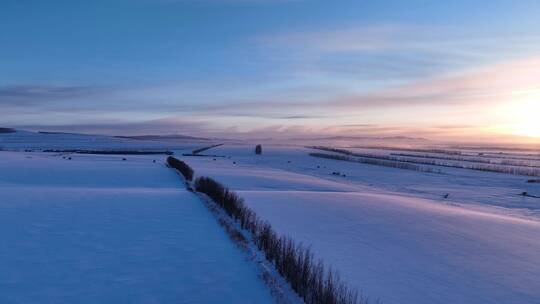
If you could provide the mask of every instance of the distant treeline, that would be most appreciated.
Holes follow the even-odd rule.
[[[430,153],[444,154],[451,155],[458,155],[462,154],[462,152],[457,150],[439,149],[435,148],[403,148],[399,147],[377,146],[364,146],[362,147],[358,146],[360,147],[355,147],[353,148],[370,149],[382,150],[399,151],[419,152]]]
[[[382,166],[386,167],[402,169],[411,170],[420,172],[431,173],[442,173],[430,167],[419,166],[409,163],[376,159],[368,158],[354,158],[349,156],[332,154],[322,153],[311,153],[308,155],[315,157],[337,160],[362,163],[365,164]]]
[[[224,145],[222,144],[217,144],[209,146],[193,150],[192,153],[194,155],[196,155],[207,150],[220,146]]]
[[[530,152],[537,153],[537,155],[540,155],[540,147],[532,148],[518,148],[514,146],[511,147],[507,146],[469,146],[455,145],[451,147],[452,149],[469,150],[477,150],[486,151],[488,150],[493,151],[489,153],[497,153],[502,154],[506,152],[494,152],[497,151],[509,151],[513,152],[517,151],[522,152]]]
[[[493,160],[492,158],[479,156],[464,156],[466,155],[458,156],[431,155],[421,154],[395,153],[392,153],[389,155],[395,156],[435,159],[455,161],[490,164],[510,166],[527,167],[536,168],[540,168],[540,165],[533,164],[534,160],[529,158],[529,162],[523,161],[517,161],[510,159],[503,159]]]
[[[460,155],[472,157],[485,158],[513,159],[517,160],[534,161],[540,161],[540,152],[536,154],[517,154],[502,152],[476,152],[473,156],[472,152],[467,153],[457,150],[442,149],[434,148],[412,148],[398,147],[376,146],[356,146],[352,148],[382,150],[408,152],[431,153],[435,154],[456,155]],[[530,149],[510,149],[506,148],[506,150],[517,151],[535,151]],[[479,147],[474,147],[470,148],[464,147],[461,149],[478,149],[476,150],[482,149]],[[528,156],[533,158],[525,158]]]
[[[311,148],[325,151],[338,153],[350,156],[359,157],[356,159],[348,159],[346,160],[367,163],[371,163],[366,159],[373,159],[390,161],[398,163],[407,163],[427,165],[473,170],[489,172],[502,173],[517,175],[532,176],[540,176],[540,169],[525,167],[518,167],[499,164],[490,164],[476,163],[472,164],[454,163],[443,162],[435,159],[417,159],[402,157],[398,157],[390,155],[384,155],[361,153],[353,152],[348,150],[326,147],[316,146]]]
[[[89,150],[71,149],[57,150],[51,149],[43,150],[43,152],[62,153],[90,154],[109,155],[174,155],[174,153],[170,151],[145,151],[123,150]]]
[[[349,287],[342,281],[337,273],[325,266],[321,260],[317,260],[309,248],[295,241],[289,237],[278,235],[267,221],[261,220],[256,213],[246,206],[243,200],[235,193],[209,177],[199,177],[194,182],[195,190],[206,195],[243,229],[251,234],[253,241],[259,250],[263,252],[267,260],[272,263],[279,274],[285,278],[295,292],[308,304],[351,304],[368,303],[363,298],[359,297],[357,292]],[[168,157],[168,162],[170,166],[178,169],[185,176],[184,171],[188,172],[187,176],[192,177],[194,172],[187,164],[172,157]]]
[[[52,135],[84,135],[79,133],[62,132],[46,131],[38,131],[39,134]]]
[[[513,160],[532,161],[540,161],[540,155],[536,154],[523,154],[523,156],[516,156],[515,154],[497,153],[482,153],[484,154],[480,154],[476,157],[487,158],[493,158],[507,160]]]
[[[222,158],[227,157],[222,155],[206,154],[199,154],[185,153],[181,155],[183,156],[198,157],[209,157],[218,158]]]
[[[468,162],[485,163],[489,163],[487,164],[493,163],[488,159],[478,158],[460,155],[432,155],[422,154],[402,153],[393,153],[389,154],[392,156],[411,157],[422,158],[435,159],[444,160],[461,161]]]
[[[15,129],[9,128],[0,127],[0,133],[15,133],[16,131]]]

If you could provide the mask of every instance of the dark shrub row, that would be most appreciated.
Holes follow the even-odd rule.
[[[331,154],[321,153],[311,153],[308,155],[315,157],[330,159],[346,161],[355,162],[366,164],[375,165],[394,168],[410,170],[421,172],[432,173],[439,173],[441,172],[433,169],[434,168],[428,167],[420,166],[404,162],[401,162],[385,160],[366,158],[353,158],[348,156]]]
[[[508,166],[517,166],[535,168],[540,168],[540,165],[538,164],[539,160],[533,160],[529,161],[517,160],[505,159],[503,159],[499,161],[498,164]]]
[[[15,133],[16,131],[15,129],[9,128],[0,127],[0,133]]]
[[[414,152],[435,153],[439,154],[456,155],[460,155],[462,152],[458,150],[436,149],[438,148],[411,148],[399,147],[377,146],[359,146],[354,148],[370,149],[383,150],[404,151]]]
[[[444,160],[464,162],[479,163],[496,165],[511,166],[523,167],[536,168],[540,168],[540,165],[534,164],[534,160],[524,161],[520,161],[509,159],[501,159],[483,158],[480,156],[440,156],[421,154],[397,153],[391,153],[390,156],[396,156],[418,158],[422,158]]]
[[[368,163],[365,159],[371,159],[384,160],[393,162],[419,164],[446,167],[482,171],[517,175],[532,176],[540,176],[540,170],[536,167],[519,167],[500,164],[488,164],[478,163],[466,164],[458,162],[447,162],[434,159],[424,159],[400,157],[389,155],[385,155],[353,152],[348,150],[323,147],[312,147],[312,148],[325,151],[329,151],[339,153],[350,156],[361,157],[357,161],[364,163]]]
[[[103,155],[162,155],[173,155],[174,153],[170,151],[151,151],[129,150],[89,150],[71,149],[57,150],[49,149],[47,150],[43,150],[43,152],[62,153],[90,154]]]
[[[513,160],[532,161],[540,161],[540,155],[538,154],[523,154],[519,156],[517,156],[514,154],[491,153],[490,153],[485,153],[481,155],[476,156],[478,157],[487,158],[493,158],[507,160]]]
[[[286,236],[280,236],[276,233],[268,222],[262,220],[250,209],[244,203],[240,197],[219,183],[208,177],[196,178],[195,185],[196,190],[207,195],[231,217],[252,234],[255,244],[265,255],[267,260],[273,263],[277,271],[290,283],[293,290],[309,304],[346,304],[367,303],[358,296],[357,292],[348,288],[336,273],[325,267],[321,261],[315,259],[310,249]]]
[[[214,145],[208,146],[193,150],[192,153],[192,154],[196,155],[207,150],[223,145],[224,144],[216,144]]]
[[[436,155],[438,156],[433,155],[421,154],[399,153],[392,153],[389,155],[394,156],[419,158],[436,159],[441,160],[458,161],[478,163],[485,163],[490,164],[493,162],[489,159],[485,159],[476,157],[471,157],[459,155],[451,156],[453,155]]]
[[[192,181],[194,172],[192,168],[184,162],[177,159],[171,156],[170,155],[167,159],[167,164],[171,167],[179,171],[184,177],[187,181]]]

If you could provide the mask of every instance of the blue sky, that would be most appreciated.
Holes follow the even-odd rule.
[[[22,128],[116,134],[180,133],[196,135],[280,136],[292,134],[354,134],[420,135],[428,137],[482,136],[501,134],[536,136],[534,122],[519,122],[515,116],[532,109],[539,103],[540,5],[539,1],[414,1],[204,0],[15,1],[1,0],[0,8],[0,124]],[[506,114],[508,107],[526,109]]]

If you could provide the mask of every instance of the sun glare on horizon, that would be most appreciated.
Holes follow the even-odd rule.
[[[507,132],[514,135],[540,138],[540,95],[531,96],[506,107],[504,115],[508,117],[511,122],[507,128]]]

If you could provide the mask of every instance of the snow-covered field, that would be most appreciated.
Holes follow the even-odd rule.
[[[453,169],[449,174],[441,175],[315,158],[310,158],[304,149],[283,147],[265,148],[262,156],[255,156],[251,146],[222,146],[211,151],[232,158],[185,158],[199,175],[212,176],[236,190],[259,215],[270,221],[278,231],[312,246],[317,255],[336,268],[350,284],[360,289],[368,296],[381,299],[385,303],[540,303],[540,219],[537,212],[540,202],[515,195],[522,186],[540,187],[536,185],[526,185],[524,177]],[[450,199],[444,201],[436,192],[445,193],[452,189]],[[346,177],[330,175],[335,171],[346,173]],[[493,203],[489,197],[504,195]],[[425,191],[411,191],[410,186],[415,186]],[[503,203],[513,208],[502,208]]]
[[[521,303],[540,304],[540,197],[540,183],[528,183],[532,177],[443,167],[440,173],[430,173],[312,157],[312,149],[290,145],[263,145],[263,155],[254,155],[254,145],[228,144],[203,152],[225,157],[179,157],[194,168],[197,176],[209,176],[237,191],[261,218],[270,221],[276,230],[312,247],[315,254],[338,271],[350,286],[357,288],[372,299],[378,298],[384,303]],[[0,303],[114,302],[169,303],[261,303],[273,301],[267,289],[257,276],[257,270],[230,241],[210,213],[193,194],[185,191],[180,178],[163,164],[164,156],[107,156],[13,151],[28,149],[145,149],[174,150],[178,155],[210,143],[187,140],[160,142],[74,135],[21,133],[0,135],[0,146],[9,151],[0,152]],[[533,153],[495,154],[494,158],[531,158],[530,164],[537,164]],[[391,150],[355,149],[362,152],[390,154]],[[477,150],[469,150],[470,157],[480,157]]]
[[[369,187],[364,191],[398,192],[402,195],[427,198],[447,203],[464,204],[481,207],[487,205],[503,207],[505,213],[511,212],[526,216],[540,217],[540,198],[524,197],[520,193],[526,192],[532,195],[540,196],[540,183],[526,183],[533,177],[432,166],[441,170],[443,174],[425,173],[408,170],[317,158],[308,156],[309,152],[315,152],[315,150],[301,147],[281,146],[266,147],[264,155],[260,157],[253,156],[253,146],[227,145],[210,150],[215,154],[219,154],[232,157],[229,162],[219,162],[222,158],[217,158],[218,162],[216,166],[224,164],[230,164],[234,161],[245,166],[258,168],[279,169],[276,179],[280,179],[279,173],[283,171],[300,174],[298,178],[302,180],[307,177],[316,177],[337,182],[340,187],[355,186],[364,186]],[[331,172],[340,172],[347,177],[332,176]],[[442,198],[448,193],[448,199]]]
[[[14,152],[0,152],[0,303],[272,303],[272,298],[264,284],[258,277],[256,266],[245,260],[244,254],[228,238],[214,218],[194,194],[186,191],[179,176],[165,166],[161,156],[128,156],[125,162],[121,156],[72,155],[72,160],[63,159],[57,154]]]

